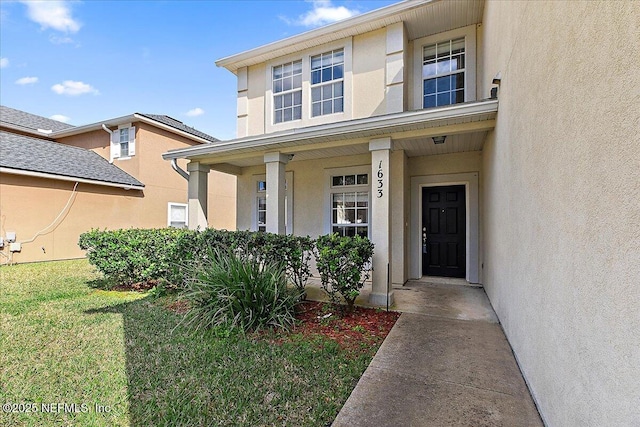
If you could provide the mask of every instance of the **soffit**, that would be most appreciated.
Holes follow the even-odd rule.
[[[234,73],[240,68],[266,62],[276,58],[325,44],[377,30],[398,22],[404,22],[407,32],[408,40],[412,40],[450,30],[482,22],[484,0],[409,0],[361,15],[247,51],[218,60],[216,64]]]
[[[404,149],[409,157],[481,150],[486,132],[494,128],[498,105],[496,99],[475,102],[431,109],[354,120],[309,128],[296,129],[282,133],[263,135],[170,151],[162,155],[164,159],[184,158],[210,165],[225,164],[240,167],[262,164],[265,152],[279,151],[284,154],[294,154],[294,161],[332,157],[358,155],[368,153],[368,144],[371,139],[389,137],[394,140],[396,149]],[[430,137],[447,135],[447,142],[441,146],[434,145]]]

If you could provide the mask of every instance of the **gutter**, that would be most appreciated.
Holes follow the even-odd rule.
[[[146,123],[158,128],[166,130],[170,132],[204,144],[211,144],[211,141],[183,131],[138,114],[138,112],[130,115],[116,118],[88,125],[73,127],[75,128],[56,131],[46,136],[49,138],[60,138],[83,133],[90,131],[102,129],[107,126],[115,126],[126,123],[131,123],[137,121]]]
[[[422,6],[426,4],[437,2],[441,0],[409,0],[384,7],[331,24],[255,48],[243,52],[219,59],[214,63],[219,67],[223,67],[235,74],[238,68],[245,66],[244,62],[264,55],[268,55],[274,52],[278,52],[297,44],[308,42],[312,42],[322,37],[329,36],[345,31],[350,31],[357,35],[357,26],[368,25],[367,31],[372,31],[372,23],[378,21],[382,21],[378,28],[382,28],[390,22],[386,21],[390,17]],[[375,25],[373,29],[377,29]],[[345,35],[342,38],[349,36]]]
[[[281,132],[237,139],[201,146],[171,150],[161,155],[165,160],[205,155],[229,151],[236,149],[248,149],[260,147],[266,147],[270,144],[279,144],[307,139],[328,138],[360,132],[370,131],[380,135],[386,132],[392,133],[394,127],[407,126],[453,118],[457,118],[479,114],[494,113],[498,112],[498,100],[490,100],[492,99],[463,104],[458,104],[433,110],[422,110],[398,113],[392,115],[376,116],[303,128],[296,128]]]
[[[109,153],[110,151],[109,159],[109,163],[112,164],[113,164],[112,150],[111,146],[112,142],[112,139],[113,131],[112,131],[104,124],[102,124],[102,128],[110,135],[109,140],[109,147],[110,145]]]
[[[0,167],[0,173],[4,173],[16,175],[58,180],[76,182],[89,184],[109,187],[120,188],[126,190],[133,190],[144,191],[144,185],[142,186],[120,183],[115,183],[81,178],[38,172],[15,169],[3,167]]]

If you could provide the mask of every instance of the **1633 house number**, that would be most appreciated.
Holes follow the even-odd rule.
[[[382,161],[380,161],[379,164],[377,174],[377,198],[381,198],[383,196],[384,192],[384,184],[383,179],[384,175],[382,165]]]

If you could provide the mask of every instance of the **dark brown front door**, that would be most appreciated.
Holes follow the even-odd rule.
[[[457,186],[425,187],[422,191],[422,255],[423,275],[432,276],[457,277],[465,278],[466,261],[465,257],[466,251],[466,229],[465,188],[462,184]]]

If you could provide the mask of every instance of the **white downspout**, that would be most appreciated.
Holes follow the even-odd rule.
[[[172,159],[171,161],[171,165],[174,170],[185,179],[188,181],[189,181],[189,174],[178,166],[177,161],[177,159]]]
[[[112,131],[104,124],[102,124],[102,126],[103,130],[104,130],[110,134],[109,141],[109,154],[110,152],[109,159],[109,163],[112,164],[113,162],[112,152],[111,145],[113,131]]]

